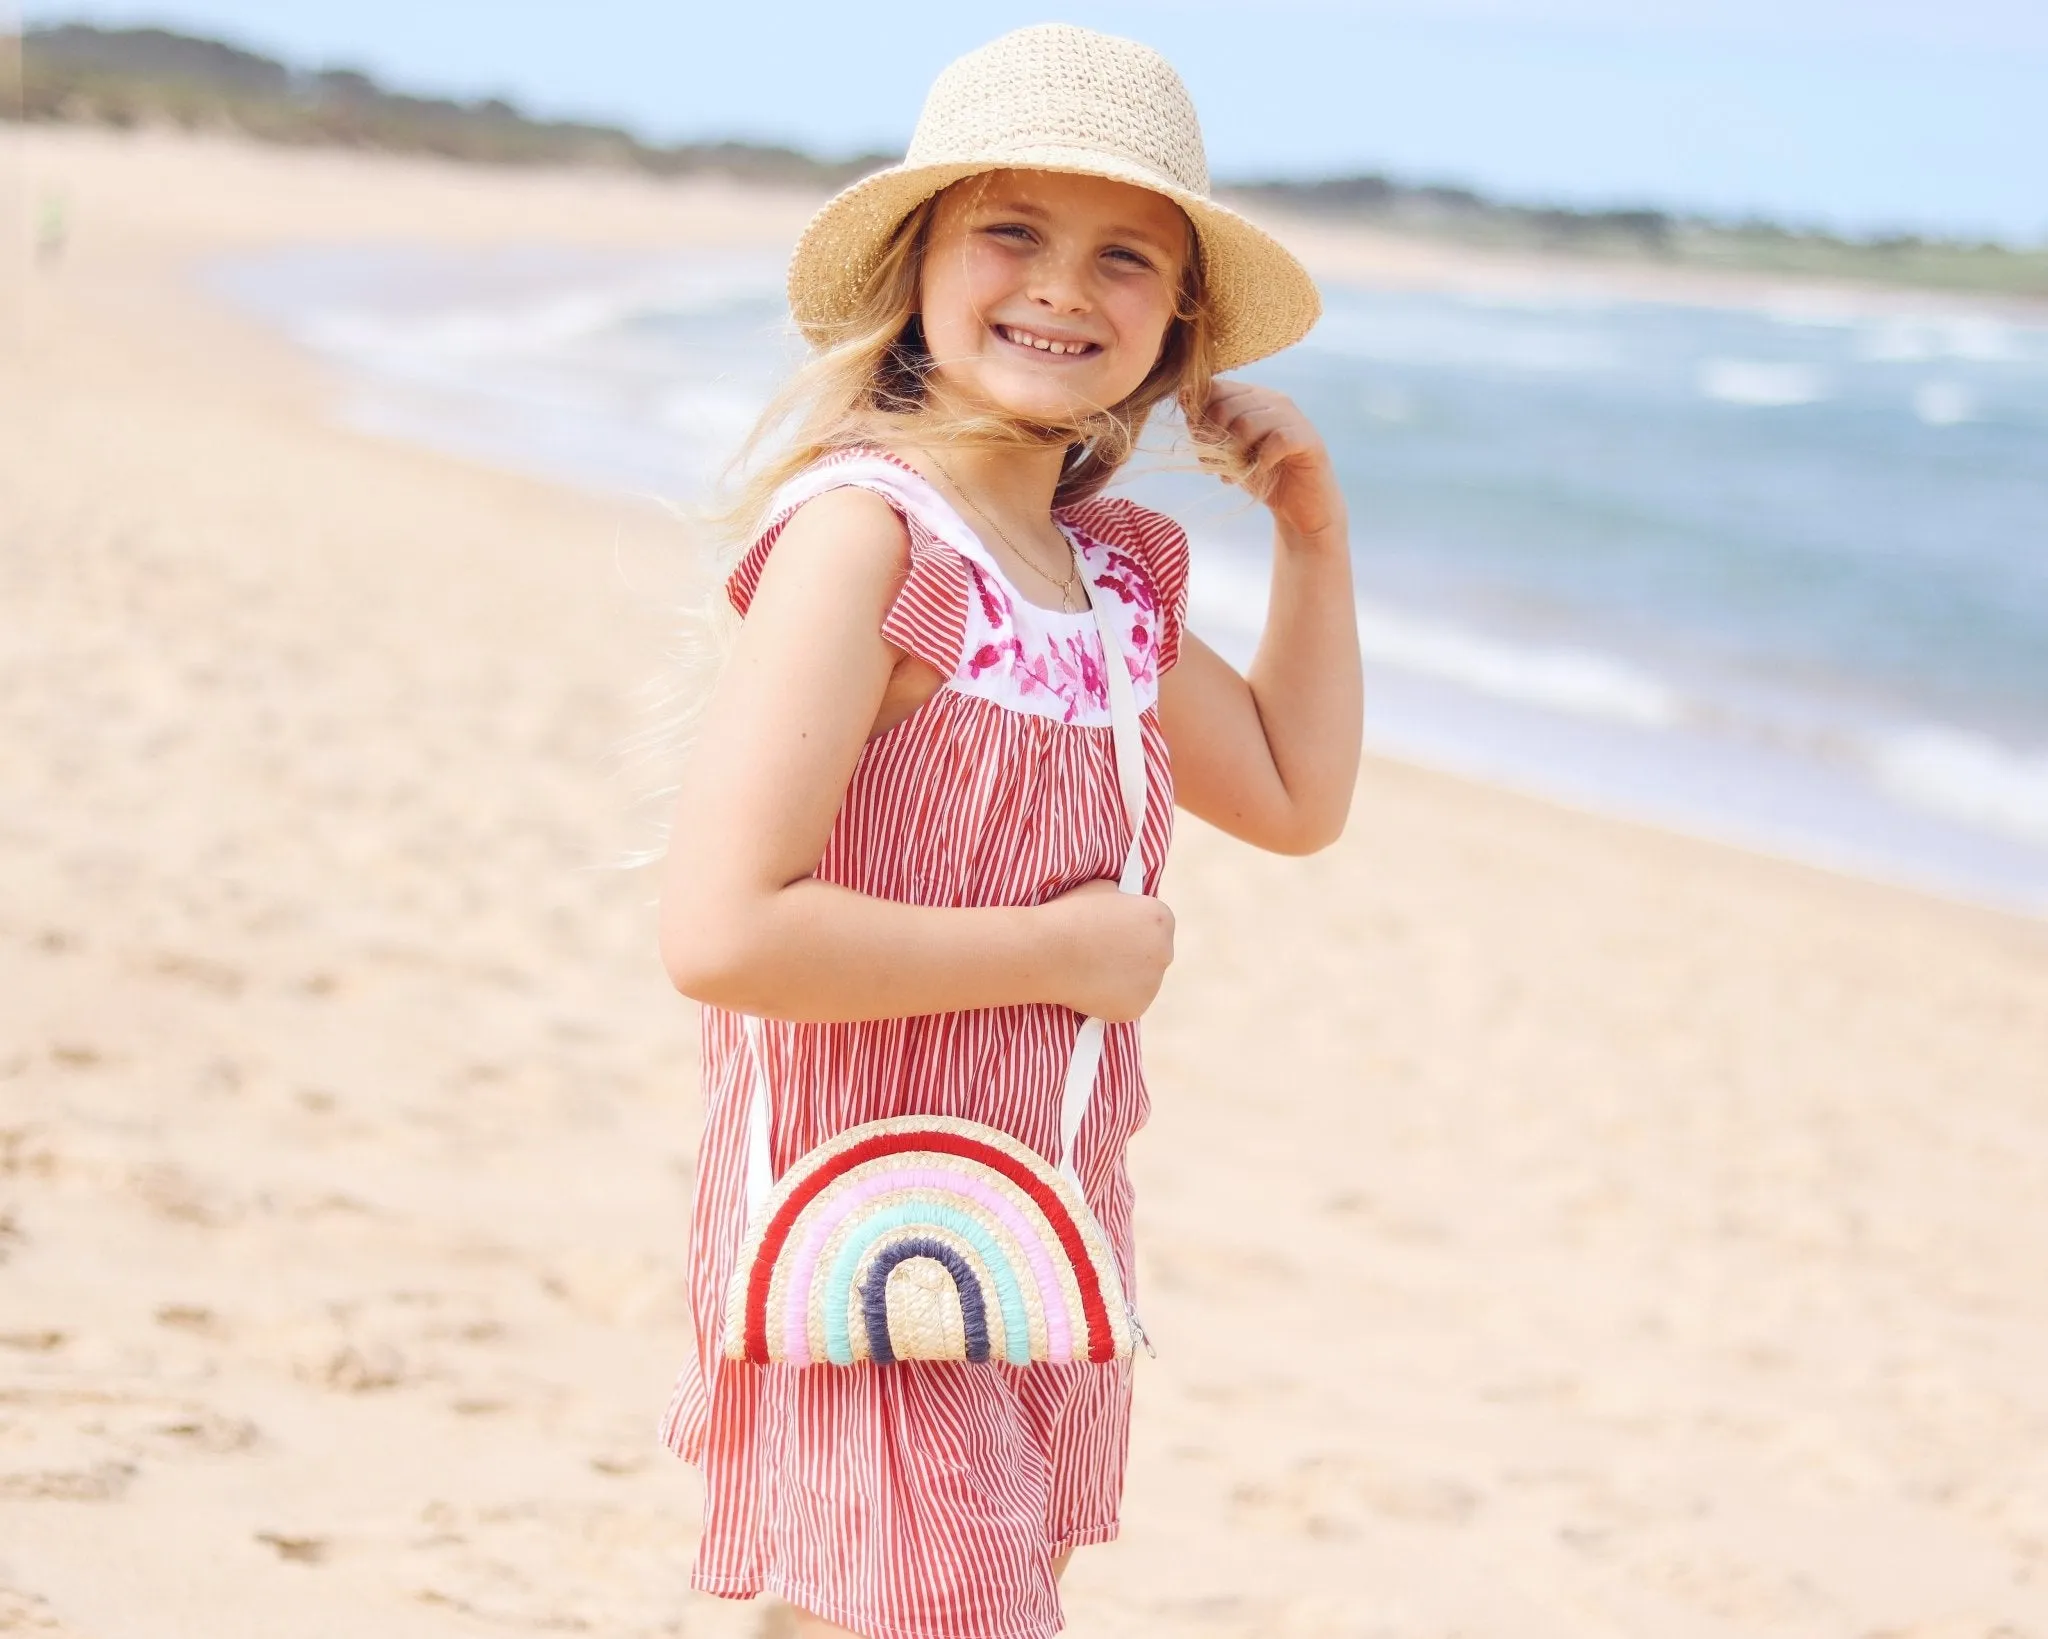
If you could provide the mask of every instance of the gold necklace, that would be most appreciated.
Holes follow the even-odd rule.
[[[1070,551],[1066,578],[1062,581],[1056,578],[1012,540],[997,521],[974,501],[946,463],[934,451],[926,450],[934,463],[944,475],[955,492],[984,523],[988,524],[1017,557],[1049,584],[1055,586],[1061,595],[1061,613],[1075,612],[1070,605],[1070,596],[1079,584],[1078,566]]]

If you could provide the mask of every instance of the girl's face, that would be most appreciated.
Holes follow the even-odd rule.
[[[1160,356],[1192,244],[1191,226],[1174,202],[1149,190],[1101,178],[1012,169],[969,178],[944,191],[937,201],[922,271],[920,306],[925,340],[941,384],[963,400],[1018,419],[1056,425],[1120,402],[1142,384]]]

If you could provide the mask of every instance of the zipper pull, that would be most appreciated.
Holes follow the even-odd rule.
[[[1134,1334],[1143,1347],[1148,1357],[1157,1359],[1157,1352],[1138,1315],[1134,1305],[1127,1300],[1126,1305],[1127,1314]]]

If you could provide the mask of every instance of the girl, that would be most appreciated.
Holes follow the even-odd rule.
[[[1319,311],[1309,276],[1275,241],[1210,201],[1195,113],[1173,69],[1147,48],[1063,25],[1010,34],[948,67],[932,90],[905,163],[853,185],[812,220],[789,270],[792,312],[819,352],[763,426],[801,417],[791,450],[741,502],[755,532],[725,591],[744,620],[702,719],[662,878],[661,954],[676,987],[702,1003],[707,1120],[692,1224],[691,1301],[700,1344],[664,1421],[666,1443],[703,1469],[707,1502],[695,1586],[737,1598],[771,1590],[797,1608],[803,1633],[889,1639],[1043,1639],[1062,1625],[1056,1580],[1073,1548],[1115,1536],[1131,1403],[1128,1363],[916,1361],[805,1367],[724,1358],[725,1293],[747,1224],[748,1110],[758,1074],[774,1172],[850,1126],[901,1114],[963,1116],[1050,1157],[1058,1147],[1062,1072],[1083,1014],[1112,1021],[1071,1161],[1130,1292],[1131,1194],[1123,1150],[1148,1112],[1136,1028],[1172,957],[1172,915],[1154,896],[1175,802],[1255,846],[1296,854],[1327,846],[1343,827],[1360,755],[1361,690],[1343,500],[1316,432],[1281,394],[1213,376],[1298,340]],[[1154,406],[1176,400],[1203,463],[1264,501],[1276,523],[1270,621],[1247,678],[1186,630],[1187,540],[1166,517],[1102,494]],[[1116,890],[1132,831],[1120,793],[1106,667],[1122,665],[1136,687],[1147,789],[1142,894]],[[1101,642],[1090,599],[1106,609],[1119,654]]]

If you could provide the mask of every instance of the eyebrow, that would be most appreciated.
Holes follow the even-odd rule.
[[[1042,221],[1049,219],[1052,214],[1044,208],[1023,199],[997,196],[976,201],[978,208],[998,213],[1030,217]],[[1179,254],[1185,251],[1185,246],[1175,246],[1149,230],[1132,225],[1113,225],[1107,231],[1109,237],[1136,240],[1158,251]]]

